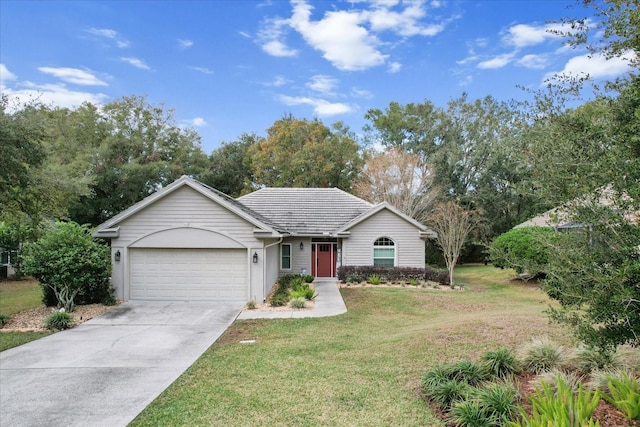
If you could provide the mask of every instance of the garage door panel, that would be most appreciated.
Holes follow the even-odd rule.
[[[136,248],[130,250],[130,298],[145,300],[176,300],[247,301],[247,265],[246,250],[230,249],[148,249]]]

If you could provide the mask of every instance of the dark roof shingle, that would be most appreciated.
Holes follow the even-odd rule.
[[[364,200],[336,188],[264,188],[241,197],[236,200],[248,208],[293,234],[304,235],[321,235],[326,232],[333,233],[347,223],[370,209],[372,205]]]

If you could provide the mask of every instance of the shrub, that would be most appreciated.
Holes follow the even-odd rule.
[[[45,328],[52,330],[63,330],[67,329],[71,327],[73,318],[68,312],[64,311],[57,311],[54,313],[45,320]]]
[[[301,309],[306,308],[306,299],[303,297],[294,297],[296,298],[292,298],[289,302],[289,304],[292,308]]]
[[[315,277],[311,275],[305,275],[307,276],[303,276],[306,283],[312,283],[314,281]]]
[[[583,375],[587,375],[594,371],[611,370],[620,367],[620,362],[616,352],[589,346],[581,346],[576,351],[571,361],[572,366]]]
[[[485,373],[481,366],[465,359],[454,363],[447,368],[449,373],[449,378],[459,381],[462,381],[472,386],[478,385],[486,379]]]
[[[423,375],[422,380],[422,387],[424,395],[429,395],[433,389],[443,383],[450,380],[450,370],[448,366],[443,365],[439,365],[428,371]]]
[[[557,369],[543,372],[537,375],[533,382],[539,386],[545,384],[555,391],[555,386],[561,381],[574,392],[577,391],[583,379],[578,373]]]
[[[522,361],[524,365],[524,369],[533,373],[539,373],[563,366],[567,361],[568,357],[564,349],[560,346],[545,338],[537,339],[532,341],[524,347],[523,352]]]
[[[275,294],[271,297],[270,304],[271,306],[276,307],[285,306],[288,302],[288,296],[280,294]]]
[[[451,410],[451,417],[456,426],[477,427],[490,427],[496,425],[488,416],[485,410],[481,407],[480,403],[474,400],[466,400],[455,403]]]
[[[640,394],[638,380],[633,376],[625,372],[621,372],[617,377],[610,378],[608,382],[608,392],[603,394],[604,398],[622,412],[627,419],[634,420],[640,420]]]
[[[492,243],[489,248],[489,252],[493,266],[501,268],[511,268],[520,274],[527,272],[533,277],[537,278],[545,276],[546,267],[548,263],[549,250],[544,240],[555,238],[556,232],[547,227],[523,227],[511,230],[497,237]]]
[[[25,243],[21,254],[23,270],[25,274],[35,277],[43,285],[43,301],[46,305],[51,303],[51,292],[55,295],[55,301],[71,313],[75,304],[96,303],[113,296],[109,281],[111,273],[110,251],[107,246],[93,239],[89,228],[72,222],[67,223],[57,222],[54,227],[49,230],[37,241]]]
[[[509,422],[509,426],[517,427],[559,426],[599,426],[599,422],[593,420],[592,416],[600,399],[599,394],[594,391],[586,390],[580,385],[576,394],[559,378],[554,390],[550,385],[543,383],[541,388],[537,388],[529,397],[532,409],[531,416],[522,408],[520,408],[521,420],[517,422]]]
[[[515,355],[509,350],[509,349],[502,347],[494,351],[489,351],[483,354],[480,359],[487,373],[495,377],[503,379],[516,374],[520,371],[520,365]]]
[[[0,328],[1,328],[10,321],[10,315],[0,314]]]
[[[491,383],[478,390],[475,395],[478,402],[486,415],[491,421],[491,425],[504,425],[515,418],[518,413],[519,392],[513,384],[504,382],[506,383]]]
[[[375,275],[379,276],[384,281],[395,281],[406,282],[412,279],[417,281],[426,280],[437,282],[443,284],[449,284],[449,277],[446,271],[427,268],[393,267],[365,266],[342,266],[338,268],[337,276],[339,280],[349,283],[354,282],[365,282],[370,276]]]
[[[246,307],[250,310],[252,310],[256,309],[256,302],[255,300],[251,300],[247,302]]]
[[[409,285],[414,286],[414,287],[418,286],[418,282],[415,278],[411,278],[409,281]]]
[[[449,410],[456,402],[464,400],[470,392],[471,388],[466,382],[454,380],[448,380],[438,385],[432,390],[428,396],[442,408]]]
[[[367,282],[373,285],[378,285],[382,282],[381,278],[377,275],[371,275],[367,280]]]

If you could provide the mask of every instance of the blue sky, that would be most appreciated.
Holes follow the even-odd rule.
[[[628,70],[621,60],[606,61],[601,57],[587,58],[587,51],[563,46],[562,39],[551,34],[549,22],[564,17],[582,17],[589,11],[568,0],[468,1],[265,1],[25,1],[1,0],[0,5],[0,88],[3,94],[21,99],[36,96],[43,102],[71,108],[85,101],[100,104],[128,95],[146,95],[149,102],[175,109],[175,120],[182,126],[194,128],[202,136],[203,148],[208,154],[224,141],[233,141],[243,132],[265,135],[268,127],[287,113],[299,118],[318,118],[328,125],[341,120],[360,134],[369,108],[385,108],[392,100],[402,104],[429,101],[441,106],[467,92],[472,99],[490,95],[500,100],[521,99],[526,96],[516,85],[539,89],[546,79],[558,72],[587,73],[596,78],[611,78]]]

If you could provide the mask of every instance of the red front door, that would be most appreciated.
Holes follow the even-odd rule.
[[[337,248],[332,243],[324,244],[317,243],[319,244],[315,244],[315,250],[312,250],[312,274],[317,277],[335,277],[337,256]]]

